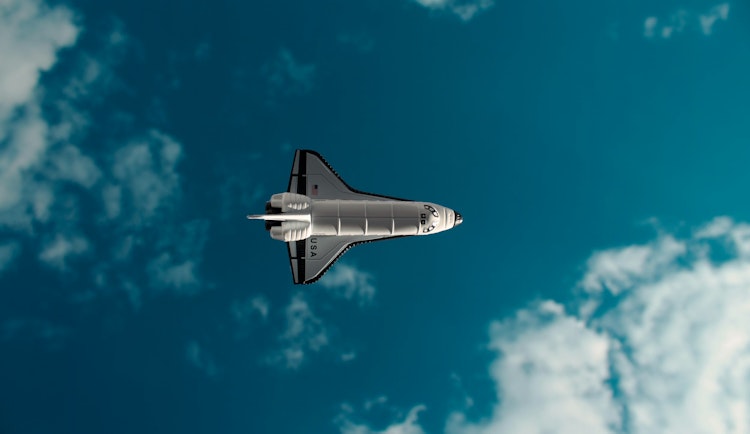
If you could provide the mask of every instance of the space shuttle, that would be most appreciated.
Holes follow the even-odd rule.
[[[411,236],[425,236],[445,231],[461,224],[463,220],[461,214],[449,208],[429,202],[412,201],[388,196],[368,193],[350,187],[317,152],[310,150],[296,150],[286,193],[275,193],[266,204],[265,215],[247,215],[248,219],[265,221],[265,227],[273,239],[286,242],[294,284],[310,284],[319,280],[343,254],[354,246],[375,241]]]

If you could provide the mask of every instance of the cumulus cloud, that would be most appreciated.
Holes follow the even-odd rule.
[[[40,73],[49,69],[56,63],[58,51],[75,43],[79,30],[75,24],[72,12],[64,7],[49,7],[39,0],[7,0],[0,3],[0,58],[4,59],[0,65],[0,122],[6,122],[17,108],[25,105],[33,99]],[[0,133],[0,141],[5,136]]]
[[[40,263],[62,272],[70,271],[73,257],[87,258],[88,262],[81,261],[98,287],[123,289],[140,304],[140,289],[147,286],[193,292],[199,287],[199,267],[206,236],[206,222],[195,224],[180,218],[179,209],[182,190],[178,166],[183,156],[182,144],[162,131],[133,130],[131,123],[106,145],[90,146],[89,130],[92,123],[104,115],[95,109],[119,83],[114,70],[129,42],[122,25],[117,22],[109,34],[84,48],[75,46],[79,31],[75,14],[64,6],[50,7],[40,0],[0,0],[0,106],[0,228],[21,240],[25,238]],[[56,70],[59,54],[64,49],[71,50],[64,65]],[[3,249],[3,267],[12,260],[14,249]]]
[[[494,5],[494,0],[470,0],[466,1],[458,0],[414,0],[423,7],[434,10],[446,10],[456,15],[465,22],[470,20],[475,17],[478,13],[490,8]]]
[[[649,243],[602,251],[592,255],[578,289],[586,295],[583,303],[594,304],[594,309],[566,308],[553,301],[540,302],[491,327],[490,346],[498,354],[489,371],[496,384],[497,402],[488,420],[468,421],[463,413],[456,413],[449,418],[445,431],[456,434],[501,432],[622,433],[684,432],[691,433],[744,433],[750,429],[750,395],[746,387],[750,372],[750,238],[750,226],[724,217],[699,228],[685,240],[665,233]]]
[[[650,16],[645,19],[643,24],[644,30],[643,34],[647,38],[658,38],[667,39],[686,30],[698,30],[707,36],[712,34],[714,24],[718,21],[727,21],[729,14],[729,3],[722,3],[712,7],[704,13],[697,13],[691,10],[685,9],[679,9],[673,12],[667,18],[660,18],[656,16]]]
[[[401,421],[394,422],[381,430],[372,428],[366,424],[353,421],[354,416],[354,410],[349,404],[343,404],[341,408],[341,413],[336,417],[335,422],[338,426],[342,434],[424,434],[424,431],[418,422],[419,413],[427,408],[423,405],[419,405],[414,407],[405,415]],[[385,397],[380,397],[375,404],[382,405],[386,401]]]
[[[472,434],[506,432],[520,432],[532,434],[551,432],[562,433],[607,433],[621,421],[618,408],[606,383],[609,377],[608,358],[609,344],[606,336],[588,328],[582,320],[565,315],[561,306],[552,302],[543,303],[531,310],[522,310],[513,318],[492,324],[490,347],[500,355],[489,370],[495,382],[499,404],[494,408],[492,419],[478,423],[467,422],[462,412],[451,415],[445,432],[459,434]]]
[[[376,290],[372,282],[374,277],[369,273],[347,264],[343,263],[339,263],[334,267],[319,280],[320,285],[328,289],[334,294],[347,300],[356,300],[361,305],[367,304],[373,301]]]
[[[0,65],[0,153],[0,224],[29,230],[34,215],[45,217],[51,194],[48,188],[29,175],[42,164],[49,145],[47,140],[48,126],[41,114],[38,84],[41,73],[50,69],[56,63],[59,50],[74,44],[79,31],[73,21],[73,14],[68,8],[60,7],[50,8],[40,1],[5,1],[0,4],[0,56],[3,60]]]
[[[301,367],[310,352],[319,352],[330,343],[329,332],[322,321],[313,311],[308,301],[303,293],[299,292],[292,298],[290,303],[285,309],[286,328],[280,337],[282,344],[282,349],[270,359],[274,363],[280,363],[288,369],[297,369]]]

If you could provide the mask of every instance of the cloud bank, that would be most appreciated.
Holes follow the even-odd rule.
[[[444,432],[451,434],[483,434],[507,432],[540,433],[646,434],[651,433],[720,433],[738,434],[750,431],[750,393],[747,386],[750,378],[750,226],[722,216],[682,237],[664,232],[651,242],[596,252],[589,259],[581,279],[574,292],[575,301],[566,305],[552,300],[541,300],[490,326],[489,348],[497,355],[489,370],[496,389],[496,402],[488,418],[470,421],[462,410],[448,416]],[[343,424],[342,432],[376,432],[365,425]],[[419,425],[408,428],[421,433]]]

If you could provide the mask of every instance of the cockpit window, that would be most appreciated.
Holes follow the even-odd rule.
[[[431,212],[431,214],[435,217],[439,218],[439,215],[435,208],[429,205],[424,205],[425,209],[426,209]]]
[[[423,233],[431,232],[433,230],[437,227],[440,217],[438,211],[433,207],[429,205],[425,204],[423,208],[433,216],[425,220],[426,217],[428,217],[425,212],[420,214],[421,219],[420,222],[423,226],[429,222],[430,226],[424,228]]]

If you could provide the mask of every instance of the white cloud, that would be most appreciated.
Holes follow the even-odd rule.
[[[265,320],[268,316],[269,311],[270,307],[270,302],[264,297],[259,295],[254,297],[250,300],[252,308],[255,311],[261,316],[261,318]]]
[[[177,289],[191,288],[199,284],[195,274],[196,263],[190,259],[184,260],[180,260],[173,257],[170,253],[164,252],[149,263],[149,272],[152,278],[152,282],[157,286],[164,287],[169,287]]]
[[[90,247],[89,242],[80,235],[66,236],[59,234],[53,239],[46,243],[38,258],[47,265],[62,271],[67,270],[67,262],[69,258],[80,255],[88,251]]]
[[[101,176],[101,172],[91,158],[82,154],[78,148],[68,145],[52,156],[51,163],[50,177],[53,179],[74,182],[86,188],[91,188]]]
[[[490,420],[478,423],[466,422],[464,414],[456,413],[448,421],[446,432],[453,434],[473,434],[506,432],[536,434],[551,432],[563,434],[592,433],[611,433],[610,429],[621,421],[611,393],[605,383],[609,377],[607,337],[587,328],[583,321],[565,315],[559,305],[547,302],[531,310],[521,310],[514,318],[492,324],[490,347],[500,355],[489,370],[496,384],[498,400]]]
[[[192,295],[200,288],[200,281],[197,275],[197,268],[201,260],[201,253],[207,240],[208,221],[202,220],[197,220],[188,223],[173,231],[165,230],[160,244],[155,247],[163,252],[148,262],[148,271],[152,287],[164,289],[171,289],[182,294]]]
[[[76,41],[79,30],[73,21],[73,13],[68,9],[61,6],[50,8],[38,0],[5,0],[0,3],[0,75],[0,123],[5,123],[14,111],[32,101],[41,72],[50,69],[57,59],[57,52],[62,48],[70,46]],[[1,128],[0,133],[0,142],[5,136]]]
[[[404,417],[402,421],[393,423],[381,430],[374,429],[365,424],[352,421],[353,414],[353,410],[349,405],[343,404],[341,412],[335,420],[342,434],[424,434],[424,431],[418,422],[419,413],[427,408],[423,405],[419,405],[412,408]],[[381,404],[385,402],[385,397],[380,397],[384,399]]]
[[[113,191],[111,187],[105,191],[104,196],[109,215],[121,216],[119,210],[123,209],[123,204],[131,211],[132,224],[140,226],[146,223],[155,216],[159,208],[172,206],[179,197],[180,187],[176,166],[182,154],[182,149],[179,143],[167,135],[157,131],[151,131],[146,137],[133,141],[116,152],[112,168],[112,173],[121,191]],[[125,203],[114,201],[118,198]]]
[[[494,0],[413,0],[417,3],[426,8],[434,10],[446,10],[451,12],[456,15],[465,22],[470,20],[475,17],[478,13],[491,8],[494,4]]]
[[[273,104],[277,104],[280,97],[287,97],[307,94],[312,90],[317,68],[314,64],[304,64],[295,59],[289,50],[282,48],[275,57],[262,66],[261,71],[268,83],[269,102]]]
[[[199,284],[198,270],[201,260],[203,243],[187,248],[180,231],[164,229],[180,227],[179,206],[182,193],[177,165],[182,157],[182,145],[167,134],[156,130],[145,133],[134,131],[120,142],[109,142],[106,147],[86,147],[90,124],[104,116],[93,109],[119,84],[114,69],[129,43],[122,27],[118,22],[97,49],[74,46],[79,32],[74,13],[64,6],[50,7],[40,0],[0,0],[0,158],[0,227],[18,237],[28,237],[39,261],[62,272],[69,271],[69,258],[94,250],[98,256],[88,255],[90,275],[98,286],[116,285],[130,294],[141,294],[138,289],[156,281],[156,287],[195,290]],[[42,77],[41,72],[55,69],[60,51],[66,47],[71,50],[59,72]],[[83,224],[79,204],[94,204],[84,217],[97,224]],[[131,268],[135,260],[147,262],[148,267],[139,266],[135,274]]]
[[[320,285],[330,290],[336,295],[347,300],[351,300],[355,299],[362,305],[370,303],[373,300],[376,290],[372,283],[373,277],[370,273],[360,270],[350,265],[343,263],[339,263],[321,279],[319,280]]]
[[[707,36],[712,33],[714,24],[719,20],[724,21],[728,20],[729,8],[729,3],[723,3],[712,7],[705,13],[698,14],[691,10],[683,9],[679,9],[673,12],[666,19],[660,19],[655,16],[649,16],[644,21],[644,36],[647,38],[657,38],[668,39],[677,34],[681,33],[687,29],[700,31]]]
[[[34,0],[23,1],[7,0],[0,3],[0,60],[0,117],[0,178],[0,224],[29,231],[34,214],[45,217],[50,200],[40,201],[40,192],[49,196],[49,189],[30,174],[42,164],[49,145],[46,139],[48,127],[41,114],[38,84],[41,72],[48,70],[56,63],[58,51],[75,43],[78,33],[71,11],[64,7],[49,8],[44,3]]]
[[[713,26],[719,19],[724,21],[728,20],[729,6],[728,2],[715,6],[705,14],[701,14],[699,17],[702,31],[705,35],[710,35],[712,32]]]
[[[382,406],[387,403],[387,396],[382,395],[377,397],[376,398],[365,401],[365,402],[363,406],[366,411],[370,411],[372,409],[376,407]]]
[[[313,312],[303,293],[299,292],[294,296],[285,310],[286,324],[286,329],[280,337],[283,347],[270,361],[280,363],[288,369],[299,369],[310,352],[318,352],[329,344],[329,332],[320,319]]]
[[[356,359],[357,355],[357,353],[353,351],[349,351],[349,352],[342,353],[340,356],[340,360],[345,363],[350,362]]]
[[[232,315],[237,322],[246,322],[255,316],[259,316],[263,320],[267,320],[270,308],[270,303],[267,298],[262,295],[255,295],[243,300],[236,300],[232,302],[231,307]]]
[[[7,242],[0,245],[0,273],[1,273],[10,267],[20,253],[20,246],[18,242]]]
[[[289,304],[285,309],[286,328],[279,338],[283,347],[269,359],[273,364],[279,364],[289,369],[299,369],[312,353],[318,353],[325,348],[329,348],[329,352],[337,353],[337,359],[342,363],[352,362],[358,354],[350,348],[346,349],[331,343],[331,328],[313,310],[310,299],[304,293],[300,292],[293,296]],[[319,281],[329,294],[350,301],[356,301],[361,306],[371,302],[375,294],[375,288],[372,284],[372,275],[347,264],[338,264]],[[251,313],[257,312],[265,319],[268,314],[268,305],[266,299],[255,297],[241,303],[235,302],[232,307],[236,319],[241,322]]]
[[[664,233],[651,243],[609,250],[593,255],[580,286],[587,298],[581,303],[595,303],[599,308],[568,313],[557,303],[548,301],[517,313],[515,317],[492,325],[490,345],[498,354],[490,370],[496,384],[498,402],[488,420],[467,422],[465,414],[456,413],[448,420],[447,431],[453,434],[511,432],[672,433],[744,433],[750,431],[750,393],[746,387],[750,374],[750,225],[732,222],[729,218],[718,218],[682,241]]]
[[[674,263],[675,258],[684,254],[686,250],[685,244],[677,241],[672,236],[665,236],[650,244],[631,246],[617,250],[609,250],[596,253],[588,260],[586,273],[582,282],[583,289],[589,293],[600,292],[605,288],[616,295],[624,289],[630,287],[640,279],[650,279],[657,273],[662,273],[664,269]]]
[[[192,340],[187,343],[185,355],[186,359],[190,365],[203,372],[210,377],[215,377],[218,373],[218,369],[213,359],[197,341]]]
[[[650,38],[654,36],[656,27],[658,23],[658,18],[656,17],[650,16],[652,17],[647,17],[644,22],[644,36]]]

